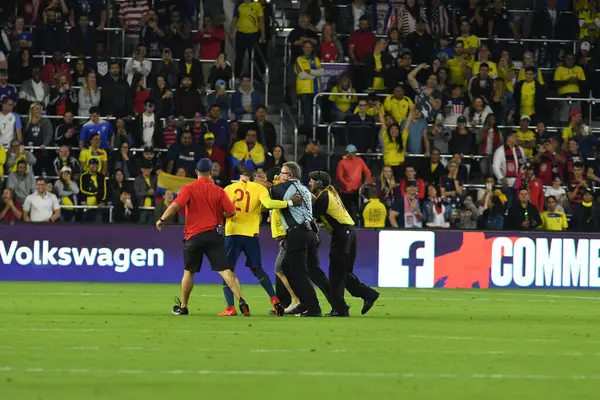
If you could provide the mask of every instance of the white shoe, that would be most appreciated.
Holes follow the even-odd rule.
[[[285,309],[285,314],[289,314],[293,312],[300,304],[300,302],[291,304],[286,308]]]

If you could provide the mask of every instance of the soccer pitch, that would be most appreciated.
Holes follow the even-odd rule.
[[[270,304],[261,287],[243,286],[254,317],[215,317],[225,307],[220,286],[196,286],[188,317],[171,315],[172,298],[180,292],[176,285],[0,282],[0,400],[134,399],[173,399],[177,398],[218,399],[452,399],[595,399],[600,387],[600,327],[598,323],[599,291],[410,290],[383,289],[379,302],[367,316],[360,316],[362,301],[350,298],[352,318],[278,318],[268,315]]]

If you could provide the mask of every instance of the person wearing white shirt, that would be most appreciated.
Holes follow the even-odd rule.
[[[32,70],[32,78],[23,82],[19,91],[19,99],[24,101],[30,104],[36,102],[42,103],[44,108],[46,107],[49,101],[50,91],[50,86],[41,80],[41,71],[39,67],[34,67]]]
[[[13,111],[14,106],[14,102],[10,97],[6,96],[1,99],[2,107],[0,114],[0,146],[9,146],[11,141],[15,138],[22,141],[22,124],[20,116]]]
[[[525,161],[524,149],[519,146],[516,132],[513,131],[509,133],[503,146],[501,146],[494,152],[492,168],[494,174],[499,182],[506,186],[512,187],[514,184],[519,174],[520,167]]]
[[[127,82],[131,86],[133,77],[136,73],[140,73],[146,78],[149,76],[152,69],[152,62],[146,59],[147,50],[144,44],[140,44],[133,54],[133,57],[127,61],[125,66],[124,71],[127,76]]]
[[[60,207],[57,197],[53,194],[47,191],[47,186],[44,178],[38,178],[36,181],[36,192],[26,197],[23,207],[24,214],[23,218],[25,222],[54,222],[60,219]]]

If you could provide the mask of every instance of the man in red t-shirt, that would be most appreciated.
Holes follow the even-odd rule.
[[[224,244],[224,233],[222,224],[225,218],[233,217],[236,213],[235,207],[223,189],[214,184],[210,177],[214,166],[208,158],[203,158],[197,163],[196,171],[199,180],[183,187],[178,196],[166,210],[156,224],[157,229],[161,231],[166,220],[177,213],[181,207],[185,207],[186,215],[184,230],[184,245],[183,254],[185,271],[181,283],[182,287],[181,300],[177,299],[177,303],[173,308],[173,313],[177,315],[188,315],[188,301],[193,288],[194,280],[194,274],[200,271],[204,255],[208,257],[212,270],[218,272],[238,299],[240,312],[245,316],[250,316],[249,306],[243,298],[243,294],[237,277],[229,264]]]
[[[359,29],[354,31],[349,37],[348,46],[348,53],[353,65],[360,65],[363,61],[365,55],[373,52],[376,42],[376,37],[370,29],[370,22],[368,17],[364,16],[360,18],[359,25]]]
[[[517,192],[522,188],[529,189],[530,197],[530,201],[541,213],[544,209],[545,198],[542,181],[534,175],[534,168],[530,163],[526,163],[521,168],[519,176],[517,178],[515,185]]]

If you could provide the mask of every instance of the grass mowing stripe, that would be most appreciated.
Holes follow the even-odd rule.
[[[64,374],[119,375],[191,375],[256,376],[273,375],[290,376],[319,377],[328,378],[332,377],[349,378],[375,378],[392,379],[401,378],[424,379],[459,379],[506,380],[575,380],[579,381],[586,380],[595,381],[600,380],[600,375],[568,375],[496,373],[492,374],[473,373],[469,374],[447,373],[423,373],[401,372],[360,372],[320,371],[272,370],[141,370],[134,370],[122,369],[110,370],[79,368],[56,369],[34,368],[15,368],[8,366],[0,366],[0,372]]]

